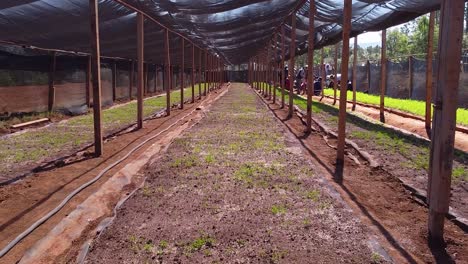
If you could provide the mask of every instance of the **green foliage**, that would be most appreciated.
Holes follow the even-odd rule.
[[[188,249],[189,247],[190,252],[193,252],[198,251],[204,247],[213,247],[215,243],[215,239],[214,239],[209,236],[202,236],[197,238],[189,244]]]

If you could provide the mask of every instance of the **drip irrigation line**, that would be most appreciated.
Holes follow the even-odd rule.
[[[104,174],[117,165],[126,159],[132,154],[139,149],[148,142],[159,136],[170,129],[174,126],[197,110],[197,107],[187,114],[179,119],[175,122],[166,128],[154,135],[148,138],[133,148],[124,156],[111,164],[102,170],[96,177],[85,183],[76,189],[65,198],[59,205],[49,212],[44,216],[35,222],[28,228],[20,234],[7,245],[0,250],[0,258],[1,258],[20,242],[23,239],[45,222],[62,209],[72,198],[83,190],[99,180]]]

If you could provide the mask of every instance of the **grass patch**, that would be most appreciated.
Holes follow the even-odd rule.
[[[209,236],[202,236],[197,238],[188,245],[188,248],[190,252],[195,252],[200,250],[204,247],[209,248],[213,247],[216,241],[215,240],[215,239]]]
[[[286,214],[287,210],[287,209],[284,205],[278,204],[276,204],[271,207],[271,213],[275,215],[282,215]]]
[[[414,114],[420,116],[425,117],[425,102],[423,101],[408,99],[401,99],[389,97],[385,97],[385,106],[389,108],[395,109]],[[356,101],[368,104],[376,105],[380,105],[380,96],[378,95],[367,94],[362,92],[356,92]],[[457,111],[457,123],[463,125],[468,125],[468,109],[460,108]],[[324,94],[326,95],[333,96],[333,89],[324,89]],[[347,91],[347,98],[352,98],[352,91]],[[340,91],[337,89],[337,97],[339,98]]]

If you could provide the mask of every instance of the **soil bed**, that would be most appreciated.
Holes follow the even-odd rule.
[[[244,85],[232,85],[228,93],[213,105],[205,118],[173,143],[160,161],[150,166],[146,172],[146,183],[119,211],[115,222],[95,240],[87,257],[87,263],[166,263],[307,263],[311,261],[322,263],[364,263],[384,261],[380,254],[386,255],[375,243],[372,250],[369,245],[371,235],[335,190],[323,176],[321,167],[304,157],[300,145],[271,114],[256,95]]]

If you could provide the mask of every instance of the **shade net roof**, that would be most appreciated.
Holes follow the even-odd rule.
[[[99,0],[101,56],[136,59],[136,11],[143,12],[145,16],[145,60],[154,63],[164,63],[164,28],[171,30],[170,39],[171,59],[174,64],[180,63],[182,52],[182,37],[186,38],[184,45],[186,63],[191,63],[191,42],[212,54],[218,54],[226,63],[233,64],[243,63],[266,47],[276,47],[271,41],[284,27],[286,39],[286,49],[288,55],[291,31],[290,15],[296,12],[296,55],[307,51],[307,43],[309,19],[309,1],[299,0],[110,0]],[[90,52],[89,0],[0,0],[0,41],[16,44],[44,48],[86,53]],[[440,0],[352,0],[352,36],[368,31],[375,31],[406,22],[428,12],[439,8]],[[340,41],[342,32],[343,0],[319,0],[315,1],[317,11],[315,17],[315,48],[320,48]],[[278,61],[280,53],[278,49],[274,56]],[[197,48],[196,61],[200,57]]]

